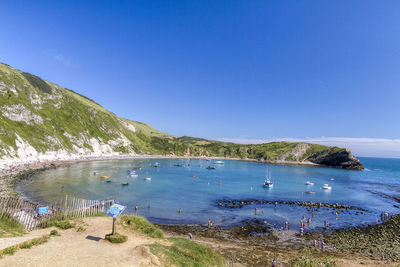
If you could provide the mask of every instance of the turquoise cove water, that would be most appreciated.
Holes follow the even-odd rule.
[[[376,222],[382,212],[399,213],[398,203],[391,196],[400,196],[400,159],[360,158],[366,169],[362,171],[355,171],[307,166],[275,165],[252,162],[224,160],[224,165],[204,160],[160,159],[145,159],[84,162],[43,172],[31,179],[22,181],[17,185],[17,191],[25,197],[43,203],[49,202],[62,198],[66,195],[90,199],[112,198],[129,207],[127,212],[133,212],[135,205],[139,206],[138,213],[156,223],[180,223],[195,224],[204,223],[209,219],[224,227],[240,224],[243,220],[257,218],[272,224],[283,225],[287,220],[294,228],[298,226],[303,215],[307,218],[311,217],[311,211],[301,206],[278,205],[275,209],[273,205],[249,205],[242,208],[229,209],[218,206],[218,201],[228,199],[243,200],[254,199],[274,201],[306,201],[347,204],[369,210],[362,213],[354,211],[336,216],[333,210],[321,209],[312,216],[311,229],[321,228],[326,219],[333,227],[345,227]],[[274,184],[273,188],[268,189],[261,187],[268,170],[271,174]],[[140,168],[137,179],[132,177],[127,173],[134,168]],[[333,187],[330,191],[321,188],[325,183]],[[109,176],[110,183],[100,178],[101,174]],[[306,181],[314,182],[313,186],[304,185]],[[215,166],[214,170],[205,169],[208,165]],[[152,167],[157,162],[161,163],[159,167]],[[256,206],[258,210],[257,216],[254,211]],[[180,168],[174,164],[183,164]],[[309,195],[306,191],[315,192]],[[145,181],[144,177],[152,177]],[[126,181],[129,185],[123,186]]]

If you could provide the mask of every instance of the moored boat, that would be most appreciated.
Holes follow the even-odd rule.
[[[160,167],[160,163],[157,162],[153,164],[153,167]]]
[[[263,187],[266,188],[272,188],[273,186],[273,182],[271,180],[267,179],[264,181]]]
[[[149,181],[153,178],[150,177],[146,177],[143,179]]]
[[[331,186],[327,185],[329,184],[324,184],[322,187],[322,189],[327,190],[331,190]]]
[[[205,169],[212,170],[216,169],[216,168],[212,166],[209,166]]]
[[[313,186],[314,184],[314,183],[310,181],[306,181],[306,183],[305,184],[309,186]]]
[[[222,161],[215,161],[214,164],[221,164],[221,165],[225,163]]]
[[[262,183],[263,188],[271,188],[273,187],[273,183],[270,178],[270,173],[267,172],[266,177],[266,178],[263,184]]]

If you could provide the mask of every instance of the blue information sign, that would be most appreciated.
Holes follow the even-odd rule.
[[[40,214],[44,214],[48,213],[48,207],[39,207],[38,212]]]
[[[113,204],[106,212],[105,214],[114,218],[116,218],[125,210],[126,206],[121,205],[117,204]]]

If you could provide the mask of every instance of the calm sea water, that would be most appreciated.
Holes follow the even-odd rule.
[[[240,209],[228,209],[218,206],[218,199],[250,199],[304,201],[347,204],[364,208],[369,211],[363,214],[354,212],[342,214],[337,218],[332,210],[323,209],[315,213],[310,228],[320,228],[327,219],[333,227],[353,226],[368,223],[374,223],[382,211],[393,213],[399,213],[398,203],[388,196],[400,196],[400,159],[360,158],[366,169],[362,171],[354,171],[306,166],[274,165],[250,162],[224,160],[224,165],[213,164],[214,161],[169,159],[148,160],[125,160],[86,162],[46,171],[31,179],[20,182],[16,189],[25,197],[44,203],[62,198],[67,195],[90,199],[102,199],[111,197],[128,206],[128,210],[132,212],[135,205],[139,205],[139,214],[156,223],[204,223],[209,219],[222,226],[236,225],[245,219],[258,218],[266,221],[270,224],[282,225],[288,220],[294,228],[298,226],[302,216],[311,217],[311,213],[305,208],[280,205],[275,209],[272,205],[250,205]],[[275,186],[271,189],[265,189],[261,187],[267,170],[271,172]],[[138,178],[131,178],[126,172],[134,167],[141,167]],[[112,183],[107,183],[98,176],[109,175]],[[332,186],[332,190],[326,191],[320,188],[326,183]],[[315,186],[305,186],[306,181],[313,181]],[[215,166],[216,170],[206,170],[209,165]],[[153,167],[154,162],[160,162],[160,168]],[[254,207],[258,207],[258,215],[254,214]],[[316,194],[306,194],[305,191],[314,191]],[[145,177],[152,177],[151,181],[144,180]],[[129,182],[129,186],[121,186],[125,182]],[[178,162],[184,167],[175,167]],[[180,208],[182,213],[177,213]],[[95,170],[98,174],[94,175]]]

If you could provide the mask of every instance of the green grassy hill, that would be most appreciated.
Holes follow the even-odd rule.
[[[0,160],[11,159],[20,159],[27,160],[42,157],[52,158],[57,157],[115,154],[151,154],[199,156],[218,156],[279,162],[312,162],[325,165],[346,168],[360,168],[361,164],[345,149],[328,147],[320,145],[301,143],[278,142],[256,145],[244,145],[214,141],[199,138],[187,137],[173,137],[161,132],[146,124],[118,117],[90,99],[75,92],[44,80],[34,75],[13,68],[6,64],[0,63]],[[332,155],[336,155],[334,164],[330,164]]]

